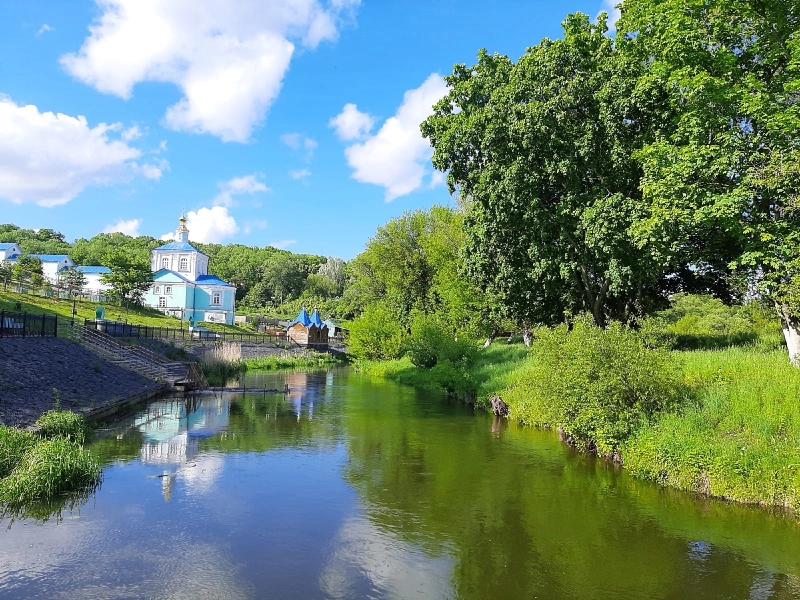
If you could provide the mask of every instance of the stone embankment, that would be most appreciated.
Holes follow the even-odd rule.
[[[65,339],[43,338],[0,338],[0,424],[23,426],[31,425],[39,415],[52,408],[57,403],[64,409],[86,411],[115,403],[120,400],[161,386],[157,383],[103,359],[76,343]]]

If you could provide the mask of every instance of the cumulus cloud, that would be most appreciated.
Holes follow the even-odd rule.
[[[304,153],[306,161],[311,160],[314,151],[318,145],[317,141],[302,134],[298,133],[288,133],[281,136],[281,141],[290,148],[295,151],[301,151]]]
[[[279,249],[284,249],[289,246],[297,243],[297,240],[280,240],[282,241],[273,242],[269,244],[272,247]]]
[[[233,178],[225,182],[219,183],[220,193],[214,198],[213,202],[214,206],[224,206],[231,207],[234,203],[233,196],[245,194],[264,193],[272,191],[268,187],[256,178],[261,174],[254,174],[242,177]]]
[[[349,165],[354,171],[352,177],[361,183],[370,183],[384,187],[386,203],[423,187],[425,176],[431,174],[428,165],[433,151],[428,141],[421,136],[419,124],[432,114],[432,108],[448,91],[442,76],[433,73],[420,87],[406,92],[402,103],[395,115],[385,121],[376,134],[367,137],[363,142],[354,144],[346,148],[345,153]]]
[[[179,86],[184,96],[166,111],[165,124],[175,130],[212,134],[226,141],[245,142],[277,97],[297,43],[313,50],[323,40],[335,41],[341,21],[351,16],[361,0],[331,0],[325,7],[320,0],[204,0],[175,0],[168,2],[133,0],[95,0],[103,13],[90,27],[90,34],[78,52],[61,56],[61,64],[76,78],[102,92],[129,99],[136,83],[147,81],[169,82]]]
[[[50,32],[54,30],[54,28],[45,23],[40,28],[37,33],[38,36],[42,35],[43,33]]]
[[[122,132],[121,137],[125,142],[133,141],[142,137],[142,132],[136,124],[127,129]]]
[[[308,169],[303,169],[299,170],[294,170],[289,172],[290,177],[295,180],[301,180],[306,178],[311,175],[311,171]]]
[[[141,219],[135,219],[125,220],[121,219],[116,222],[105,227],[102,231],[104,233],[111,233],[118,232],[133,237],[139,236],[139,228],[141,224]]]
[[[359,111],[356,104],[348,103],[344,107],[341,113],[329,121],[328,125],[334,128],[337,136],[341,139],[346,141],[350,141],[364,137],[370,132],[375,122],[375,118],[366,113]]]
[[[112,139],[109,134],[119,129],[118,125],[99,124],[91,128],[84,116],[74,117],[60,113],[40,112],[35,105],[19,106],[7,97],[0,96],[0,196],[15,203],[30,202],[49,207],[67,203],[88,186],[108,184],[129,180],[137,171],[147,176],[133,160],[140,157],[140,151],[119,140]]]
[[[234,217],[229,214],[227,206],[214,206],[210,208],[204,207],[194,211],[190,211],[186,214],[190,240],[202,243],[218,243],[238,233],[239,229]],[[161,236],[162,240],[174,240],[174,233],[168,233]]]
[[[621,16],[621,11],[617,6],[623,0],[603,0],[601,10],[608,14],[608,26],[611,31],[615,31],[617,22]]]

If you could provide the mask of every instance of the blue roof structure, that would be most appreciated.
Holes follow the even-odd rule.
[[[312,322],[304,306],[302,308],[298,316],[294,321],[290,322],[288,326],[291,326],[297,324],[301,324],[306,327],[309,328]]]
[[[75,269],[85,274],[106,274],[111,273],[111,269],[107,267],[103,266],[76,266]]]
[[[59,262],[65,259],[70,259],[69,255],[63,255],[41,254],[32,254],[28,255],[38,258],[43,262]]]
[[[322,321],[319,314],[318,310],[315,308],[310,318],[311,324],[315,325],[319,328],[321,329],[323,325]]]
[[[200,251],[187,242],[177,241],[172,241],[157,248],[154,250],[161,250],[184,251],[193,251],[200,252]]]
[[[231,284],[225,281],[214,275],[198,275],[195,280],[197,284],[214,285],[218,285],[231,286]]]
[[[14,243],[0,243],[0,250],[5,250],[9,249],[14,246],[16,246],[16,244]]]

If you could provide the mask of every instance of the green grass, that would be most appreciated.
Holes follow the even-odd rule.
[[[72,319],[73,300],[49,298],[32,294],[23,294],[0,290],[0,310],[19,312],[26,312],[33,315],[40,315],[57,316],[61,318]],[[176,317],[168,316],[156,310],[144,307],[130,306],[128,311],[127,320],[131,324],[157,327],[186,328],[187,324]],[[94,319],[98,303],[81,299],[77,299],[75,303],[76,311],[76,320],[82,323],[83,319]],[[104,304],[106,320],[125,322],[126,314],[125,308],[111,304]],[[214,331],[225,331],[239,333],[254,333],[252,329],[217,323],[209,323],[201,322],[200,325]],[[15,308],[18,302],[21,308]]]
[[[345,362],[345,359],[333,355],[328,353],[308,353],[308,354],[277,356],[270,356],[255,358],[248,358],[243,360],[247,370],[264,370],[287,369],[291,368],[304,369],[321,367],[325,367]]]
[[[48,500],[64,494],[76,493],[82,496],[98,487],[101,477],[101,466],[81,445],[86,433],[86,427],[82,417],[71,413],[50,411],[38,419],[39,434],[0,425],[0,502],[14,515],[27,514],[24,505]],[[33,514],[39,514],[40,508],[32,507]]]

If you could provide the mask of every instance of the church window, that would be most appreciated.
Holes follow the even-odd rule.
[[[172,286],[166,286],[165,288],[165,292],[167,295],[171,295],[172,293]]]
[[[162,268],[164,268],[168,269],[170,265],[170,259],[166,257],[164,258],[162,258]]]
[[[221,293],[219,292],[213,292],[212,297],[212,304],[217,305],[221,304]]]
[[[188,271],[188,258],[184,257],[183,257],[181,258],[180,259],[180,270],[183,271]]]
[[[158,307],[161,308],[165,308],[167,305],[166,297],[162,296],[160,296],[158,300]]]
[[[155,294],[159,294],[160,292],[160,286],[155,286],[154,291]]]

